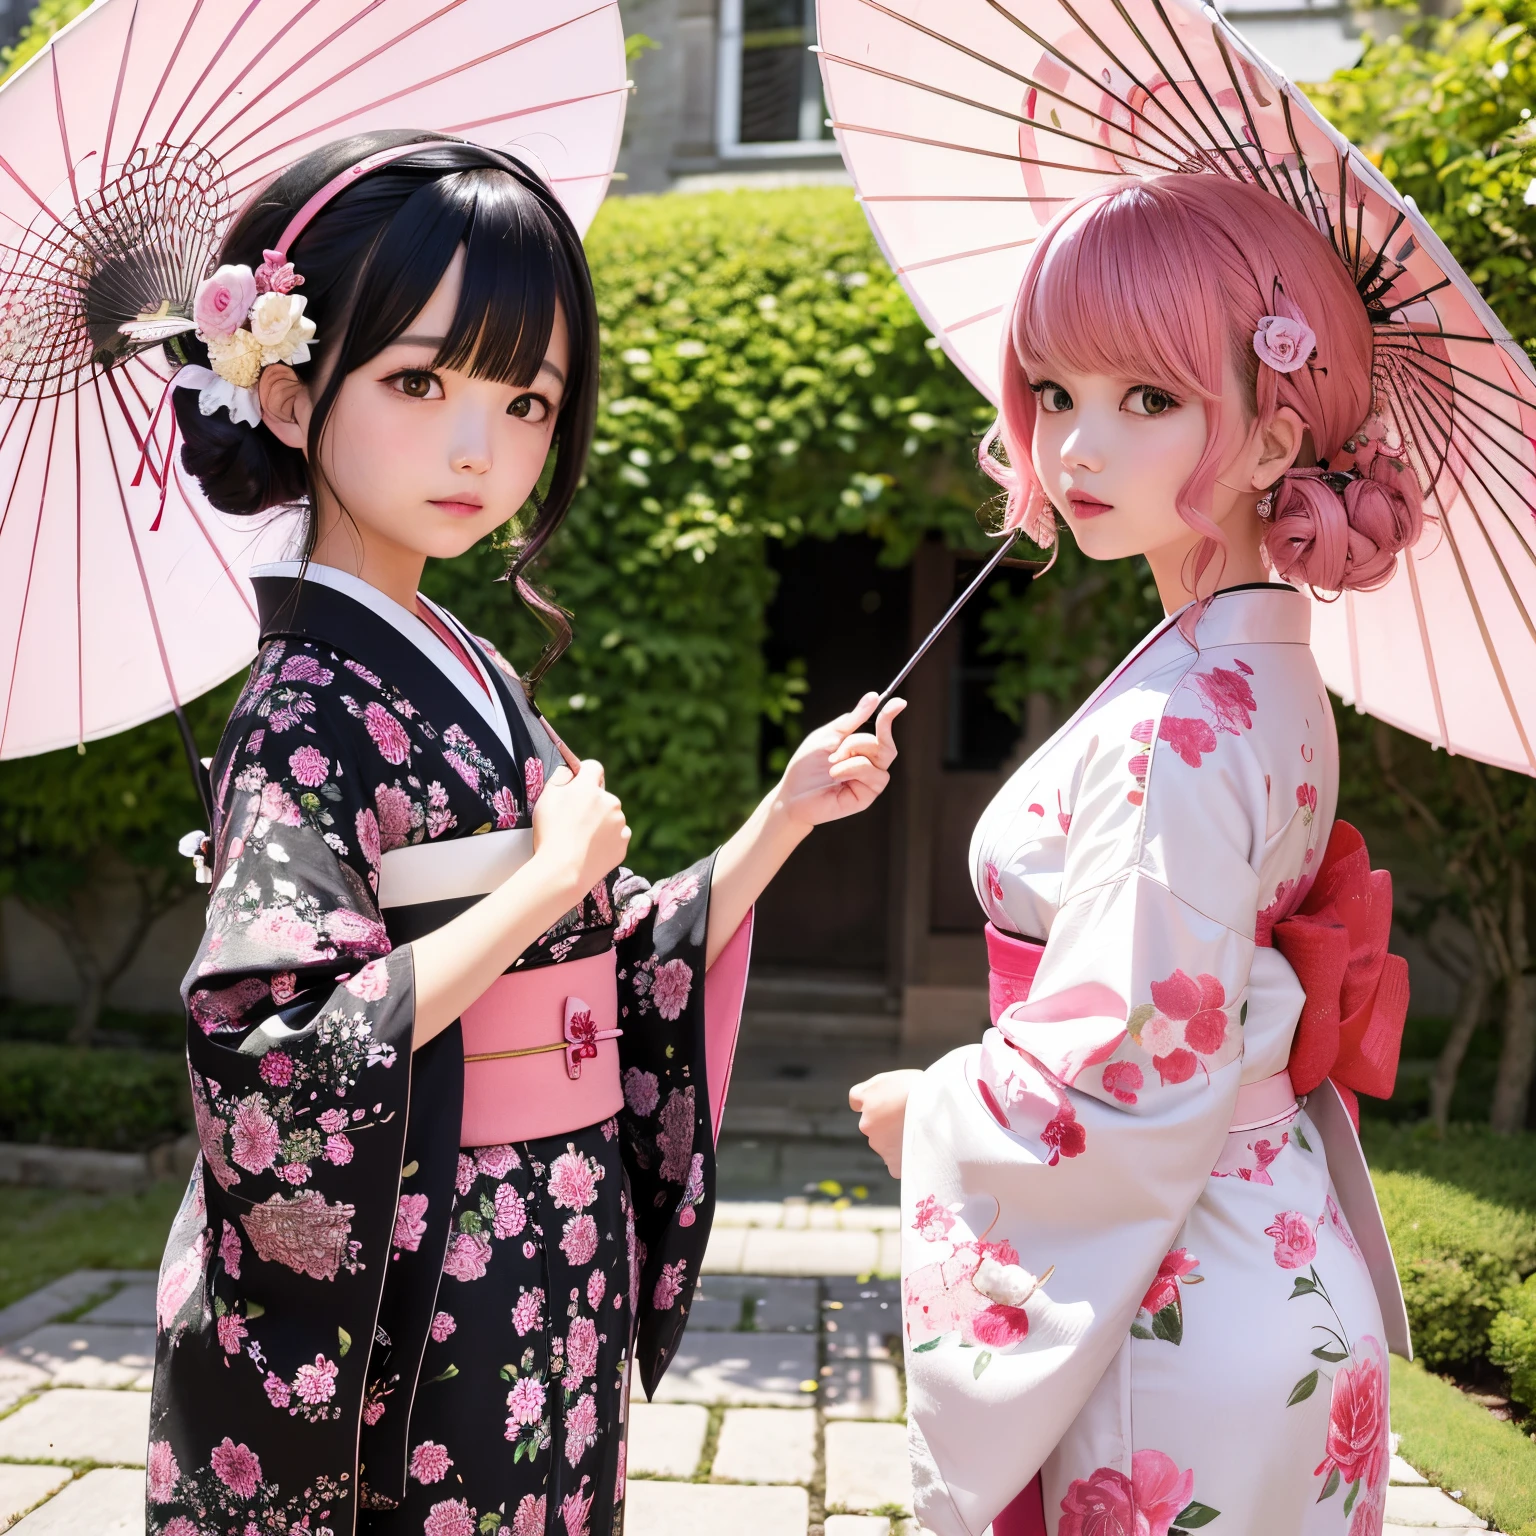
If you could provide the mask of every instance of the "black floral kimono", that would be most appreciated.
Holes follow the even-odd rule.
[[[651,1392],[677,1345],[710,1228],[714,1162],[703,977],[711,860],[655,886],[617,870],[516,963],[531,968],[616,950],[625,1108],[614,1119],[543,1140],[460,1150],[464,1050],[459,1023],[414,1054],[412,939],[463,908],[411,909],[416,929],[392,932],[378,901],[381,861],[394,848],[530,826],[532,804],[560,757],[505,664],[436,611],[467,648],[485,688],[427,625],[357,579],[327,568],[284,565],[257,572],[263,644],[212,765],[218,810],[207,933],[184,985],[192,1091],[201,1151],[162,1263],[147,1483],[149,1536],[486,1536],[605,1536],[622,1528],[626,1409],[631,1362]]]

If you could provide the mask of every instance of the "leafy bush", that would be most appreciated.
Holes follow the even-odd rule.
[[[0,1140],[119,1150],[138,1150],[178,1136],[192,1125],[186,1066],[180,1055],[122,1050],[74,1050],[58,1046],[0,1042]]]
[[[1489,1358],[1508,1373],[1513,1397],[1536,1416],[1536,1273],[1527,1277],[1523,1285],[1511,1288],[1505,1295],[1503,1310],[1493,1319],[1489,1333]]]
[[[1378,1171],[1374,1181],[1402,1283],[1417,1356],[1432,1370],[1467,1370],[1488,1356],[1490,1326],[1501,1310],[1509,1287],[1536,1268],[1536,1216],[1487,1201],[1422,1173]]]

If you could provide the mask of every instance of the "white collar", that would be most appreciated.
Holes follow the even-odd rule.
[[[484,684],[484,691],[475,685],[464,666],[428,623],[358,576],[337,568],[311,561],[286,560],[254,567],[250,573],[254,577],[303,578],[332,589],[363,605],[386,622],[427,657],[490,726],[509,752],[515,751],[501,698],[478,646],[462,625],[442,608],[419,594],[418,598],[464,641],[466,651]]]

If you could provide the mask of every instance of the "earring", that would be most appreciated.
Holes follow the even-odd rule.
[[[1273,515],[1274,507],[1274,488],[1270,487],[1257,502],[1256,510],[1261,519],[1269,520]]]

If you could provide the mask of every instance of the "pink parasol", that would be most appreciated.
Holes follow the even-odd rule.
[[[628,86],[617,0],[548,0],[538,7],[472,0],[99,0],[0,91],[0,757],[22,756],[108,735],[175,708],[247,664],[258,637],[254,602],[244,575],[263,539],[214,512],[176,469],[163,395],[173,369],[158,346],[157,314],[178,330],[232,215],[253,190],[314,147],[350,134],[399,126],[449,134],[520,154],[549,178],[581,230],[603,201],[618,150]]]
[[[1417,210],[1209,6],[1170,0],[819,0],[820,58],[835,132],[878,241],[927,324],[968,377],[994,401],[1006,320],[1034,238],[1063,207],[1114,178],[1190,172],[1248,180],[1295,207],[1326,235],[1360,290],[1376,331],[1376,427],[1418,470],[1434,520],[1384,589],[1314,604],[1313,643],[1325,680],[1346,702],[1449,750],[1536,775],[1536,371]]]

